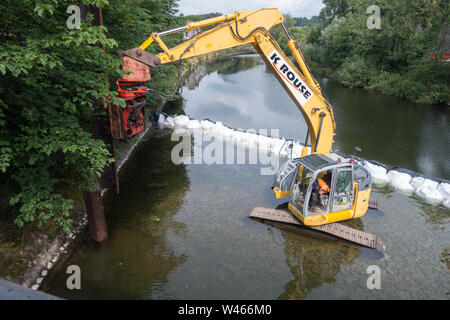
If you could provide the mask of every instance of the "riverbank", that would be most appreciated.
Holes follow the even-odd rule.
[[[420,75],[419,71],[413,70],[409,73],[405,74],[382,72],[377,72],[373,70],[368,70],[364,66],[360,65],[353,69],[344,65],[336,69],[325,67],[321,67],[316,64],[311,69],[313,73],[317,76],[330,78],[349,88],[361,88],[367,90],[372,90],[379,93],[396,97],[419,104],[431,104],[446,107],[450,107],[450,94],[448,85],[444,81],[437,86],[436,84],[424,84],[419,81]]]
[[[56,263],[71,251],[71,246],[80,233],[86,232],[87,216],[81,194],[72,194],[71,198],[75,201],[75,208],[72,213],[73,229],[71,233],[67,234],[60,230],[56,224],[45,225],[40,228],[29,225],[19,229],[13,222],[13,217],[4,218],[0,226],[0,277],[38,291],[42,282]],[[241,47],[192,58],[182,64],[181,76],[184,82],[192,71],[199,65],[218,58],[236,54],[253,53],[252,47]],[[118,172],[127,162],[136,148],[144,138],[152,132],[151,124],[147,116],[146,130],[129,141],[116,143],[117,164]],[[156,99],[154,109],[162,110],[168,101],[167,99]],[[173,86],[179,81],[172,75],[167,75]],[[106,190],[101,193],[104,194]]]

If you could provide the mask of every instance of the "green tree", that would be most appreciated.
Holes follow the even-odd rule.
[[[321,21],[318,16],[314,16],[310,18],[309,19],[305,17],[296,17],[292,18],[295,20],[295,25],[298,27],[302,27],[306,26],[310,27],[314,26],[321,25]]]
[[[0,175],[1,185],[7,185],[10,192],[10,212],[15,215],[15,221],[20,227],[25,223],[35,223],[39,226],[52,220],[69,232],[71,224],[70,214],[74,204],[73,194],[82,190],[89,190],[111,158],[102,141],[93,139],[92,132],[93,101],[110,100],[118,104],[124,104],[117,96],[114,86],[106,81],[105,74],[107,72],[112,83],[122,75],[121,65],[117,55],[118,48],[134,47],[148,35],[148,27],[162,27],[170,24],[176,11],[176,1],[166,0],[161,1],[139,0],[126,2],[115,0],[83,0],[84,4],[104,7],[105,23],[112,29],[92,25],[92,15],[82,22],[80,29],[69,30],[65,24],[69,16],[65,10],[74,2],[61,0],[5,0],[0,3]]]
[[[350,5],[351,0],[324,0],[322,1],[325,6],[321,11],[319,15],[319,17],[323,22],[327,26],[334,18],[339,17],[343,17],[347,15],[351,10],[351,3]]]
[[[322,68],[330,68],[336,70],[337,78],[347,85],[375,88],[387,93],[395,94],[416,101],[434,103],[446,103],[448,99],[448,77],[443,78],[439,72],[432,75],[424,70],[433,70],[438,64],[442,70],[448,70],[448,63],[431,59],[430,55],[438,45],[439,39],[446,31],[449,25],[449,6],[448,1],[435,0],[404,0],[396,1],[380,0],[375,3],[381,11],[381,29],[370,29],[366,26],[368,17],[367,8],[374,4],[371,0],[356,0],[338,1],[323,1],[327,5],[322,11],[320,16],[325,22],[319,33],[319,27],[314,27],[309,34],[308,40],[311,45],[305,55],[314,67],[320,64]],[[423,65],[429,67],[424,69],[418,67]],[[439,51],[436,56],[441,56]]]

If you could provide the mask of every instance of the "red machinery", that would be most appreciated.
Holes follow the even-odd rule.
[[[126,107],[122,109],[122,121],[125,138],[129,138],[141,132],[145,127],[145,113],[144,109],[146,102],[147,92],[148,94],[147,88],[143,85],[139,86],[138,82],[120,79],[117,80],[118,92],[119,97],[125,100],[126,104]]]
[[[151,79],[149,67],[135,60],[125,57],[123,59],[123,70],[129,70],[133,72],[117,80],[118,96],[124,100],[126,104],[125,108],[109,105],[110,113],[111,133],[114,138],[127,139],[143,131],[145,127],[145,113],[144,109],[148,92],[148,90],[144,83]]]

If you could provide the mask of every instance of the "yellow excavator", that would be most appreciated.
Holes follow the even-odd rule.
[[[154,32],[140,46],[121,53],[124,69],[131,70],[132,74],[127,76],[126,81],[142,81],[150,79],[149,68],[233,47],[251,44],[263,59],[302,113],[308,128],[306,139],[310,141],[310,149],[305,142],[300,157],[287,160],[277,171],[272,189],[276,198],[290,197],[288,207],[292,214],[306,226],[318,226],[344,220],[362,217],[368,209],[372,182],[369,172],[362,166],[349,159],[331,152],[335,128],[335,122],[332,109],[322,93],[319,85],[308,69],[298,43],[291,38],[283,22],[284,18],[277,8],[267,8],[250,11],[241,11],[197,22],[189,22],[186,26],[158,33]],[[205,27],[211,28],[196,34],[190,39],[173,48],[168,48],[161,37],[172,33],[198,29]],[[280,24],[288,40],[288,45],[300,69],[298,69],[283,52],[277,42],[269,33],[269,28]],[[154,56],[144,50],[155,41],[163,52]]]

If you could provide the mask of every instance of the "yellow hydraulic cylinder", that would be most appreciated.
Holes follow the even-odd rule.
[[[296,47],[295,40],[290,40],[288,41],[288,45],[301,69],[306,79],[313,88],[316,89],[317,93],[321,94],[321,91],[318,85],[313,77],[309,71],[303,56]]]

